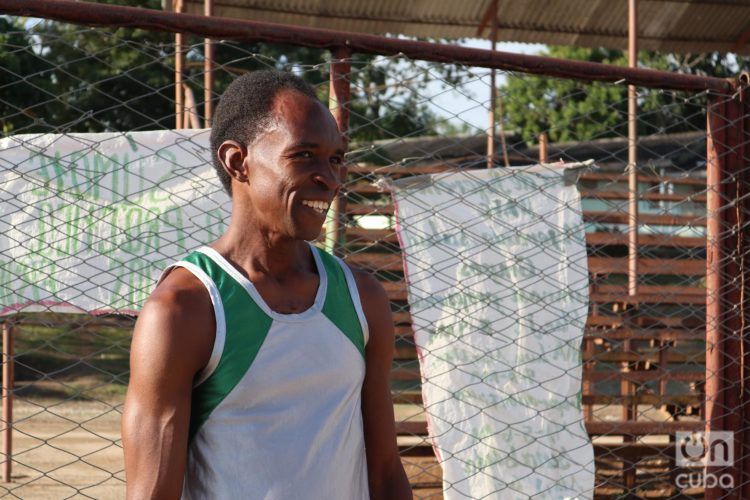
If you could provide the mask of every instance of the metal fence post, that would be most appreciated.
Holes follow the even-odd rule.
[[[638,126],[637,105],[637,94],[635,85],[628,85],[628,168],[629,189],[628,208],[629,221],[628,228],[628,295],[632,297],[638,295],[638,179],[637,156]],[[637,25],[638,0],[629,0],[629,37],[628,44],[630,68],[637,68]]]
[[[350,75],[352,51],[346,47],[339,47],[331,51],[332,60],[330,66],[329,93],[329,107],[343,136],[345,141],[348,142],[349,112],[351,89]],[[343,230],[343,216],[346,200],[345,195],[339,194],[333,201],[331,209],[331,218],[332,224],[330,230],[333,242],[333,251],[337,256],[342,256]],[[342,183],[346,182],[346,171],[344,169]]]
[[[720,467],[709,464],[705,472],[720,475],[730,473],[734,480],[734,488],[706,487],[706,499],[720,498],[744,498],[750,494],[748,476],[750,463],[745,455],[750,432],[743,432],[750,399],[744,381],[750,375],[747,362],[742,358],[748,347],[745,301],[747,275],[746,236],[742,226],[748,207],[747,197],[750,191],[746,181],[747,160],[750,156],[749,129],[745,126],[748,121],[747,91],[743,85],[733,97],[723,95],[713,96],[709,102],[707,126],[707,229],[706,324],[706,431],[734,431],[735,458],[733,467]]]
[[[184,34],[178,31],[175,35],[175,129],[181,129],[185,127],[185,110],[183,86],[183,75],[185,58],[184,47]],[[173,0],[173,8],[176,13],[182,13],[184,8],[183,0]]]
[[[13,326],[4,321],[2,329],[2,339],[3,361],[2,375],[3,379],[2,390],[2,416],[4,425],[3,430],[3,452],[4,458],[2,474],[3,482],[7,483],[11,481],[12,463],[12,432],[13,410],[13,387],[14,383],[13,362]]]
[[[735,211],[738,219],[737,244],[739,271],[739,296],[737,320],[739,327],[739,334],[743,356],[741,378],[737,381],[740,385],[741,391],[740,424],[743,431],[739,449],[736,455],[741,461],[740,483],[742,488],[740,498],[750,498],[750,388],[747,383],[750,378],[750,310],[749,304],[750,288],[750,108],[748,101],[750,94],[747,90],[747,86],[750,82],[749,74],[743,73],[739,80],[743,86],[741,120],[743,124],[742,133],[739,137],[741,146],[740,171],[736,173],[736,183],[737,191],[735,199],[738,206]]]
[[[213,71],[214,47],[210,38],[205,38],[204,43],[204,125],[207,129],[211,127],[213,112],[213,92],[214,76]],[[213,0],[204,0],[204,15],[210,18],[213,14]]]

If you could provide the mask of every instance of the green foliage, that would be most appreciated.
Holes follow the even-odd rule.
[[[540,132],[547,132],[553,142],[588,140],[596,138],[625,136],[627,132],[627,86],[623,84],[588,83],[567,79],[519,75],[508,77],[506,84],[500,89],[505,110],[504,120],[508,129],[519,131],[526,142],[535,143]],[[667,133],[703,129],[705,125],[705,97],[684,93],[638,88],[639,133],[645,135],[657,133]],[[652,53],[639,53],[640,67],[723,77],[745,61],[733,62],[733,57],[716,53],[682,57]],[[549,47],[543,55],[553,57],[627,66],[627,57],[623,52],[616,50],[567,47]]]
[[[0,104],[0,116],[4,133],[128,130],[164,128],[170,107],[168,88],[171,76],[161,62],[166,54],[168,37],[162,34],[127,28],[112,30],[103,35],[101,31],[45,21],[37,23],[27,29],[20,20],[6,21],[5,36],[13,39],[12,44],[3,43],[0,52],[0,80],[3,84],[4,96]]]
[[[48,21],[30,21],[17,18],[0,18],[0,88],[4,89],[0,102],[0,123],[4,134],[39,132],[86,132],[163,129],[174,127],[174,39],[171,34],[130,28],[94,29]],[[429,70],[454,79],[449,70],[437,66],[358,54],[352,61],[351,131],[353,140],[367,141],[384,138],[435,134],[437,120],[418,95],[431,79]],[[330,55],[326,50],[275,44],[223,42],[215,45],[214,91],[217,98],[235,76],[245,72],[269,67],[292,70],[317,87],[319,97],[326,102],[328,98],[328,82],[327,65]],[[188,48],[186,55],[185,83],[193,92],[199,115],[203,114],[203,39],[185,37]],[[160,8],[160,0],[130,1],[126,3],[149,8]],[[123,4],[123,0],[106,0],[107,3]]]

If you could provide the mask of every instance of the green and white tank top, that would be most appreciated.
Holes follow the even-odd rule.
[[[319,275],[319,285],[314,304],[306,311],[295,314],[280,314],[270,309],[249,280],[212,248],[202,247],[174,265],[186,268],[206,286],[212,301],[216,320],[215,342],[208,364],[196,378],[192,393],[188,459],[182,499],[322,499],[365,499],[369,497],[361,408],[361,389],[365,373],[364,351],[368,336],[367,326],[354,279],[349,269],[341,260],[310,245]]]

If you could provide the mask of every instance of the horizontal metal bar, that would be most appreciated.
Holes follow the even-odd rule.
[[[355,52],[388,55],[402,55],[410,58],[436,62],[451,63],[580,80],[615,82],[653,88],[696,91],[712,90],[723,93],[731,93],[735,83],[729,79],[681,74],[638,68],[630,68],[583,61],[576,61],[529,55],[469,48],[460,46],[399,39],[365,34],[253,21],[167,12],[158,10],[63,0],[0,0],[0,14],[37,17],[78,24],[113,27],[130,27],[171,32],[181,32],[207,38],[234,40],[276,42],[311,47],[329,48],[347,46]]]
[[[677,431],[696,431],[703,430],[705,423],[701,421],[674,421],[670,422],[632,421],[613,421],[609,422],[599,421],[585,422],[586,429],[590,435],[611,435],[615,436],[628,435],[639,436],[653,434],[673,435]],[[412,421],[396,421],[396,427],[397,435],[427,436],[427,421],[410,420]],[[629,444],[619,444],[624,449]]]

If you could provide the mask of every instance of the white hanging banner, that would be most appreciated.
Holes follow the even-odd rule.
[[[445,499],[471,499],[594,498],[594,458],[581,407],[582,373],[581,344],[588,307],[588,280],[585,238],[578,189],[566,179],[578,163],[467,171],[410,178],[395,182],[393,194],[397,212],[398,232],[404,254],[410,308],[420,362],[424,405],[429,415],[428,429],[443,470],[443,487]]]
[[[137,313],[162,270],[190,250],[218,238],[230,213],[230,201],[213,171],[209,149],[209,130],[179,130],[122,133],[18,135],[0,139],[0,316],[20,311],[104,312]]]

